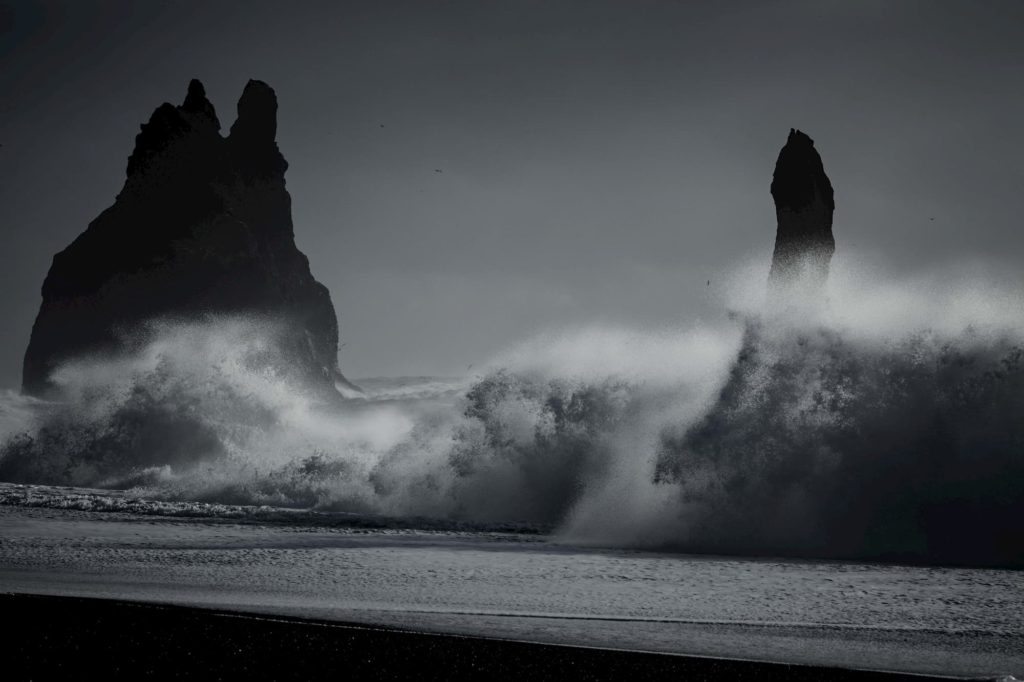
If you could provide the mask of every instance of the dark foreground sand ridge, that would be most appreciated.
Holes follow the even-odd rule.
[[[892,681],[929,679],[924,676],[563,646],[436,634],[179,607],[104,600],[7,594],[1,597],[5,616],[21,625],[7,638],[6,670],[15,670],[12,680],[96,674],[105,679],[126,679],[147,676],[212,679],[549,679],[566,679],[779,680]]]

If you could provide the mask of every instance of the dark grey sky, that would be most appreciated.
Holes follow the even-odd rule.
[[[330,288],[341,325],[343,371],[350,376],[457,373],[506,345],[552,325],[599,321],[656,326],[712,313],[705,282],[739,259],[761,253],[766,269],[775,228],[769,185],[775,157],[791,126],[813,136],[836,190],[837,247],[868,250],[888,269],[939,267],[964,257],[981,258],[1024,273],[1024,163],[1024,2],[806,1],[775,2],[527,1],[206,2],[201,1],[0,2],[0,193],[2,248],[0,255],[0,387],[20,384],[20,365],[49,260],[114,200],[140,123],[163,101],[181,102],[190,77],[202,79],[226,129],[247,78],[262,78],[279,93],[279,144],[288,161],[297,243],[310,257],[314,275]]]

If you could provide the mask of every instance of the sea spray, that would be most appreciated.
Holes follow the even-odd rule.
[[[659,448],[657,480],[677,485],[682,514],[674,544],[703,551],[919,559],[1000,563],[1021,561],[1020,519],[1024,517],[1024,355],[1019,339],[986,336],[967,331],[954,339],[921,332],[882,348],[852,342],[829,328],[779,332],[761,324],[750,324],[743,348],[716,405],[696,423],[666,427]]]
[[[265,321],[223,318],[200,324],[158,322],[132,355],[80,359],[62,367],[54,377],[67,399],[56,404],[5,398],[0,480],[123,488],[151,499],[266,505],[483,523],[518,522],[554,527],[558,536],[579,543],[754,554],[782,554],[1018,565],[1024,563],[1024,536],[1018,532],[1024,509],[1024,315],[1019,291],[971,277],[923,277],[890,283],[877,276],[865,279],[839,262],[823,301],[812,309],[784,305],[765,314],[756,292],[763,291],[763,271],[743,269],[730,281],[732,320],[686,328],[638,331],[604,326],[545,333],[498,356],[473,379],[368,381],[367,396],[326,405],[268,359],[275,327]]]

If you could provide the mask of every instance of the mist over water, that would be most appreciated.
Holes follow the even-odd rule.
[[[730,278],[722,308],[734,313],[721,321],[648,331],[601,326],[547,333],[499,354],[473,377],[381,379],[365,381],[366,395],[327,406],[291,380],[274,353],[274,325],[265,321],[221,318],[190,324],[156,321],[131,356],[81,358],[56,372],[67,400],[49,404],[8,393],[2,397],[0,480],[123,489],[148,498],[267,505],[480,522],[523,522],[548,527],[570,542],[697,551],[896,559],[974,564],[1024,564],[1024,418],[1024,292],[976,272],[938,273],[899,281],[838,264],[824,299],[812,305],[795,301],[763,314],[765,271],[742,267]]]

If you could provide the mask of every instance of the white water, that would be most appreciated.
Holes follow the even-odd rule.
[[[0,480],[125,489],[146,499],[274,506],[491,524],[514,522],[554,528],[558,537],[578,543],[727,552],[894,558],[946,563],[1020,565],[1024,560],[1024,419],[1024,293],[972,271],[895,281],[838,268],[830,281],[827,304],[794,306],[760,317],[763,273],[749,267],[731,278],[726,306],[736,312],[732,320],[649,331],[603,326],[548,333],[506,350],[468,379],[369,380],[367,396],[326,407],[270,369],[274,328],[241,319],[223,319],[200,325],[156,324],[149,341],[131,357],[84,358],[62,367],[55,377],[68,399],[47,405],[6,394],[0,424],[7,434],[0,459]]]
[[[358,528],[290,523],[281,515],[272,523],[270,510],[229,518],[226,514],[188,518],[0,505],[0,586],[7,591],[153,601],[534,641],[837,666],[991,678],[1024,672],[1024,593],[1020,572],[988,569],[933,568],[849,563],[737,559],[582,548],[541,536],[512,533]],[[38,489],[33,492],[0,483],[2,494],[88,496],[94,510],[112,493]]]

